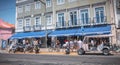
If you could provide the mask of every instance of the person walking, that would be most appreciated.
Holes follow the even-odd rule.
[[[60,42],[57,38],[56,43],[56,51],[59,52],[60,50]]]
[[[38,40],[35,40],[34,43],[34,49],[36,54],[39,53],[39,49]]]

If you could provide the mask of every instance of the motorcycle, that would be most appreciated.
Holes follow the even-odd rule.
[[[29,45],[25,45],[24,49],[24,53],[26,53],[28,51],[29,52],[33,52],[33,46]]]
[[[38,45],[34,45],[35,54],[39,53],[39,46]]]
[[[8,51],[10,53],[11,52],[15,53],[16,52],[18,47],[17,44],[11,44],[11,45]]]

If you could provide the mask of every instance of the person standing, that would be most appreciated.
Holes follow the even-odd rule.
[[[58,53],[60,50],[60,42],[57,38],[56,43],[56,49]]]
[[[39,47],[40,49],[42,44],[41,39],[39,39],[38,43],[39,45]]]
[[[78,43],[78,48],[77,49],[83,48],[83,44],[82,40],[79,39],[77,43]]]
[[[71,38],[70,43],[70,48],[73,53],[74,42]]]
[[[34,45],[34,49],[36,54],[40,52],[39,51],[38,40],[35,40]]]

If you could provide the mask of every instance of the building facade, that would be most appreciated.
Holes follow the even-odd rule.
[[[0,49],[2,49],[6,47],[6,43],[3,43],[9,40],[8,39],[13,35],[15,28],[13,24],[8,24],[10,23],[4,22],[1,18],[0,20]]]
[[[95,35],[112,35],[112,38],[110,39],[112,43],[113,44],[117,43],[116,36],[116,26],[114,25],[115,21],[113,20],[116,19],[112,16],[114,16],[114,8],[113,1],[115,0],[16,0],[16,30],[15,28],[16,33],[20,33],[27,32],[27,33],[32,32],[37,32],[47,31],[48,36],[52,37],[57,36],[69,36],[74,35],[78,36]],[[48,30],[52,30],[52,31],[49,36],[48,31]],[[23,36],[28,38],[31,36]],[[70,31],[69,30],[75,31],[73,33]],[[43,35],[45,36],[43,33],[40,37]],[[30,37],[34,37],[36,36],[32,36]],[[64,32],[67,31],[66,33]],[[76,34],[75,32],[76,30]],[[43,32],[45,33],[47,32]],[[21,36],[20,38],[22,38]],[[71,33],[68,33],[69,32]]]
[[[114,11],[114,19],[116,27],[116,37],[117,35],[116,39],[118,44],[120,45],[120,0],[115,0],[113,1]]]

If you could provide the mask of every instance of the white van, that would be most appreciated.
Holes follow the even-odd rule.
[[[96,36],[85,36],[83,40],[83,44],[82,44],[82,47],[77,50],[78,55],[82,55],[85,54],[86,52],[90,52],[91,53],[92,52],[93,53],[97,52],[97,53],[103,53],[104,55],[109,55],[110,54],[110,43],[112,43],[110,42],[110,37],[112,37],[112,35],[96,35]],[[105,40],[107,40],[106,42]],[[97,43],[98,41],[99,43]],[[102,40],[102,41],[99,41]],[[99,40],[99,39],[101,39]],[[96,39],[96,40],[95,40]],[[97,39],[98,39],[98,40]],[[104,40],[104,41],[103,40]],[[109,41],[108,41],[109,40]]]

